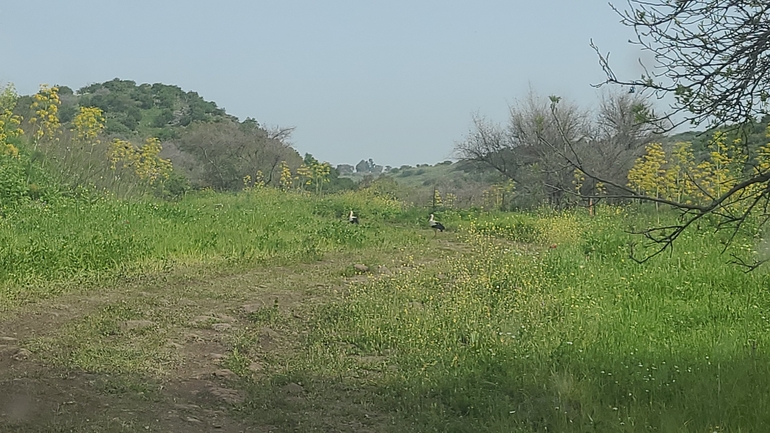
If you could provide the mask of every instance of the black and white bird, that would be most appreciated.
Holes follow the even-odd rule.
[[[359,224],[359,221],[357,216],[354,216],[353,212],[351,209],[348,220],[350,224]]]
[[[434,237],[436,234],[438,230],[442,232],[446,229],[445,228],[443,224],[437,221],[435,221],[434,216],[433,214],[430,214],[430,218],[429,223],[431,228],[434,229]]]

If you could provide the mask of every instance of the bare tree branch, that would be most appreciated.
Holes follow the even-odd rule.
[[[659,117],[669,121],[665,131],[686,123],[697,125],[707,123],[711,126],[727,124],[742,124],[752,121],[755,117],[767,114],[770,82],[770,10],[770,2],[746,0],[688,0],[684,1],[650,0],[628,0],[626,11],[611,5],[621,18],[621,23],[634,29],[636,40],[631,43],[654,55],[656,65],[642,65],[645,71],[639,79],[619,79],[610,66],[609,53],[603,54],[591,40],[591,46],[595,51],[607,79],[598,86],[611,83],[648,89],[659,98],[669,95],[676,97],[670,112]]]

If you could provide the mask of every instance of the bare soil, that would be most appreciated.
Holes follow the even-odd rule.
[[[84,289],[27,304],[4,314],[0,324],[0,432],[240,432],[323,431],[371,432],[388,430],[392,423],[391,415],[377,411],[366,386],[313,386],[279,376],[290,354],[300,350],[314,306],[344,296],[347,285],[397,268],[400,252],[392,252],[388,265],[352,275],[345,272],[360,260],[355,254],[339,254],[315,263],[280,267],[264,267],[210,274],[181,269],[121,282],[104,287]],[[257,335],[257,344],[250,354],[247,378],[226,368],[226,360],[233,354],[234,342],[247,330]],[[440,239],[429,248],[436,256],[424,258],[424,262],[462,250],[464,245]],[[78,353],[90,353],[91,341],[97,342],[92,367],[83,368]],[[122,308],[138,316],[125,319],[118,314],[111,329],[110,312]],[[281,323],[260,320],[278,311]],[[101,335],[88,330],[107,328]],[[120,368],[124,360],[133,367]]]

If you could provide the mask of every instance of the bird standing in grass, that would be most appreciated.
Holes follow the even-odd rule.
[[[445,228],[443,224],[437,221],[435,221],[434,216],[433,214],[430,214],[430,218],[429,223],[431,228],[434,229],[434,237],[437,233],[438,230],[442,232],[446,229]]]
[[[354,214],[352,210],[351,209],[348,220],[350,224],[359,224],[359,221],[357,216],[354,216]]]

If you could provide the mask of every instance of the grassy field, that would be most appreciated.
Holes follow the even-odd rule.
[[[661,217],[646,210],[605,207],[593,218],[581,212],[510,214],[442,213],[440,218],[450,230],[436,235],[427,227],[427,211],[362,192],[316,198],[259,189],[236,195],[199,194],[175,203],[104,200],[23,206],[0,219],[0,386],[11,391],[0,397],[0,431],[181,431],[650,432],[754,432],[770,424],[770,366],[767,349],[770,326],[769,278],[763,267],[746,274],[721,253],[722,235],[703,227],[684,234],[673,250],[641,265],[628,258],[628,243],[640,240],[625,231]],[[742,236],[732,248],[750,255],[760,240]],[[361,218],[361,226],[349,225],[344,218],[352,207]]]

